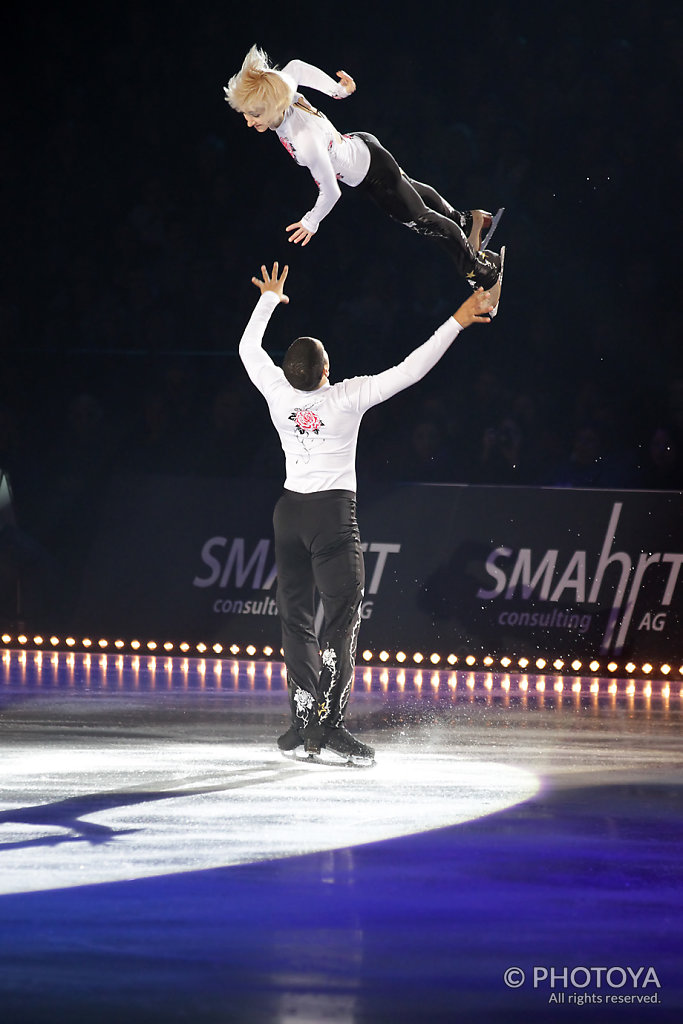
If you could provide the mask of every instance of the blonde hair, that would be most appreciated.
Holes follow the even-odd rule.
[[[271,121],[282,115],[294,100],[294,90],[281,73],[270,65],[268,56],[255,44],[249,50],[244,60],[241,70],[229,80],[228,86],[224,88],[225,98],[232,108],[240,112],[253,114],[260,117],[265,115]]]

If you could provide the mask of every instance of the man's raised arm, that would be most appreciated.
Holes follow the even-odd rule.
[[[370,407],[384,401],[422,379],[439,361],[462,330],[473,324],[486,324],[491,322],[489,314],[494,307],[490,293],[479,288],[470,295],[447,321],[439,327],[429,339],[413,351],[399,364],[375,375],[356,379],[359,387],[354,402],[359,409]]]
[[[246,327],[239,344],[239,355],[252,382],[262,392],[267,384],[281,373],[262,346],[263,337],[272,313],[279,303],[289,303],[289,299],[284,293],[284,284],[288,274],[288,266],[284,267],[280,275],[278,262],[274,262],[271,274],[263,264],[261,268],[263,279],[252,277],[252,283],[259,288],[261,295]]]

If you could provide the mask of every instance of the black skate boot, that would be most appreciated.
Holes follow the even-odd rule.
[[[483,287],[484,289],[489,290],[495,285],[500,274],[501,264],[501,259],[500,255],[490,250],[480,250],[475,253],[475,262],[473,268],[467,275],[467,279],[473,288]]]
[[[303,745],[304,741],[299,729],[295,725],[291,725],[287,731],[277,739],[277,746],[284,755],[290,757],[296,757],[295,749]]]
[[[346,763],[363,766],[368,766],[374,764],[374,748],[355,739],[342,724],[335,727],[324,727],[324,752],[330,752]]]
[[[497,313],[502,285],[505,254],[505,249],[503,245],[499,254],[489,250],[483,250],[476,253],[474,267],[467,275],[468,283],[475,289],[481,287],[490,292],[494,307],[489,314],[492,319]]]
[[[305,753],[310,757],[318,756],[324,743],[324,728],[316,722],[306,727],[302,732]]]

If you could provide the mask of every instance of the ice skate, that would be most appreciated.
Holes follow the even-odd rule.
[[[321,748],[314,756],[320,763],[365,767],[374,765],[374,748],[355,739],[342,724],[336,727],[325,727]]]
[[[303,747],[304,741],[299,730],[295,725],[291,725],[287,731],[277,739],[277,745],[283,756],[294,759],[298,756],[297,752],[299,748]]]
[[[492,318],[497,315],[502,286],[505,249],[503,245],[499,254],[489,250],[482,250],[476,253],[474,267],[467,275],[468,283],[475,289],[481,287],[490,292],[494,307],[488,315]]]
[[[320,752],[324,739],[324,730],[317,722],[310,724],[300,731],[301,739],[303,743],[303,752],[297,746],[296,753],[297,760],[313,761]]]
[[[495,215],[483,210],[471,210],[472,226],[468,238],[469,243],[476,252],[486,249],[493,236],[504,211],[504,208],[499,208]],[[486,232],[483,242],[481,236],[484,231]]]
[[[490,223],[486,229],[486,234],[482,242],[480,247],[482,250],[486,250],[494,234],[504,212],[505,208],[499,208],[496,213],[492,218]]]
[[[320,757],[321,749],[324,744],[324,729],[317,723],[300,729],[293,724],[277,741],[278,747],[283,755],[291,760],[313,764],[320,763]]]
[[[502,287],[505,256],[505,246],[502,246],[500,252],[500,269],[497,281],[493,287],[489,289],[491,296],[491,300],[494,304],[494,307],[488,315],[492,318],[497,315]]]

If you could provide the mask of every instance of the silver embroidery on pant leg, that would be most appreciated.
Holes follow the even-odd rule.
[[[360,626],[361,621],[362,601],[365,592],[362,589],[356,617],[350,639],[349,650],[349,675],[345,686],[340,696],[339,705],[340,722],[343,718],[344,711],[349,699],[354,678],[355,666],[355,656]]]
[[[322,653],[322,659],[323,667],[329,670],[330,677],[330,681],[320,703],[320,708],[319,717],[321,722],[328,718],[330,711],[330,703],[331,697],[337,678],[337,660],[336,651],[331,647],[327,647]]]
[[[306,728],[309,723],[310,710],[314,704],[314,698],[310,693],[297,685],[293,695],[293,699],[296,707],[296,717],[302,721],[302,727]]]

